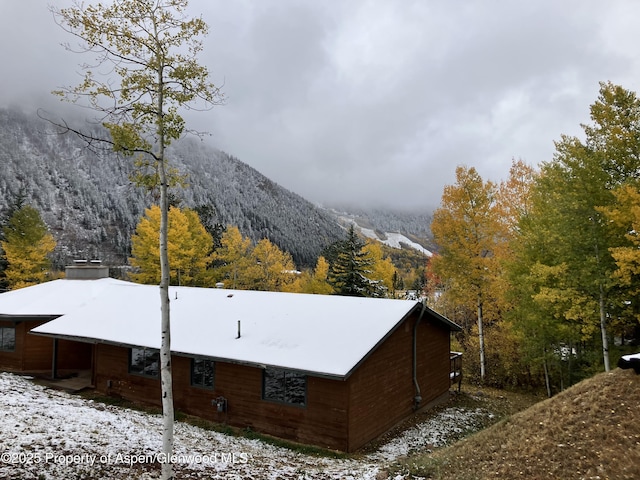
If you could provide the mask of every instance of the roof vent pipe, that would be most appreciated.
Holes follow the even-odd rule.
[[[236,339],[239,339],[241,336],[241,322],[239,319],[237,322],[237,335]]]

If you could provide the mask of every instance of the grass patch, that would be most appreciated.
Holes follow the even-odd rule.
[[[352,456],[346,453],[305,444],[289,441],[268,435],[256,432],[248,428],[242,429],[242,436],[246,438],[259,440],[264,443],[289,450],[306,455],[341,459],[342,458],[351,458]]]

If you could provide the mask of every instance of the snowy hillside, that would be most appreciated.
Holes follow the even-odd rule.
[[[125,263],[129,254],[130,238],[145,208],[157,201],[153,195],[145,192],[130,181],[133,170],[131,159],[121,157],[109,151],[91,151],[75,136],[57,134],[33,113],[28,115],[19,111],[0,108],[0,219],[9,206],[21,195],[26,196],[26,202],[39,209],[58,243],[54,259],[57,266],[63,266],[75,258],[98,258],[113,265]],[[207,224],[237,225],[241,232],[255,241],[266,238],[293,255],[297,267],[312,266],[323,248],[341,238],[342,232],[331,215],[299,196],[281,187],[245,163],[198,140],[188,139],[172,146],[169,152],[170,165],[187,178],[187,186],[170,192],[172,203],[205,212]],[[95,129],[97,136],[105,134]]]
[[[388,246],[399,249],[403,248],[403,244],[421,252],[430,257],[433,253],[419,244],[411,240],[404,235],[399,233],[395,233],[385,232],[383,238],[379,237],[374,230],[365,228],[360,228],[361,233],[368,238],[375,239]]]
[[[130,238],[145,208],[157,201],[153,196],[135,185],[130,180],[133,170],[131,159],[123,158],[108,151],[91,151],[75,136],[57,134],[34,114],[26,114],[16,110],[0,108],[0,221],[11,203],[21,196],[39,210],[58,243],[54,256],[54,265],[60,268],[76,258],[99,258],[111,265],[125,264],[130,254]],[[243,162],[200,141],[188,139],[172,146],[170,152],[171,165],[187,178],[187,186],[171,192],[172,203],[185,207],[196,208],[209,226],[230,224],[238,227],[242,233],[255,241],[266,238],[291,254],[298,268],[313,266],[324,248],[344,236],[344,232],[338,224],[341,218],[355,222],[368,237],[375,232],[398,232],[372,237],[397,248],[404,244],[430,255],[430,214],[354,209],[347,211],[322,208],[281,187]]]
[[[344,226],[353,225],[365,237],[376,240],[390,247],[400,249],[409,247],[431,257],[434,253],[423,245],[431,244],[430,222],[431,218],[429,214],[412,214],[404,212],[392,212],[376,210],[367,211],[360,209],[353,213],[342,210],[328,209],[330,213],[335,216],[337,222]],[[419,238],[422,243],[410,239],[408,235]]]

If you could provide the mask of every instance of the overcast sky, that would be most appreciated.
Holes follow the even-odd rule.
[[[454,183],[456,165],[475,166],[484,179],[505,180],[512,158],[521,158],[534,166],[553,157],[554,143],[562,134],[581,135],[580,123],[589,122],[589,105],[597,99],[598,82],[609,80],[637,92],[640,87],[640,2],[617,0],[456,1],[414,0],[191,0],[191,11],[202,16],[211,29],[200,61],[210,69],[214,83],[224,84],[226,104],[210,111],[187,116],[191,126],[213,133],[207,141],[240,159],[281,185],[314,202],[326,204],[345,203],[400,208],[430,208],[439,204],[444,185]],[[52,106],[51,89],[78,83],[78,64],[88,59],[66,52],[59,44],[71,39],[55,24],[44,1],[0,0],[0,105],[21,105],[27,113]],[[51,2],[66,7],[69,0]]]

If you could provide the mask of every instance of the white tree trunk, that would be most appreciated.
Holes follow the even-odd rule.
[[[482,299],[480,295],[478,295],[477,313],[478,317],[477,319],[479,340],[480,367],[480,371],[481,381],[484,382],[486,373],[485,356],[484,331],[483,333],[483,308]]]
[[[552,395],[551,396],[550,380],[547,357],[546,348],[544,350],[544,356],[543,363],[544,371],[545,383],[548,397],[549,399]]]
[[[600,306],[600,325],[602,340],[602,347],[604,364],[605,372],[610,372],[610,365],[609,352],[607,331],[606,320],[606,315],[604,297],[604,293],[602,285],[600,285],[599,308]]]
[[[165,480],[173,479],[173,466],[170,460],[173,453],[174,435],[174,410],[172,384],[171,353],[170,302],[169,292],[170,278],[170,268],[168,254],[168,184],[165,155],[165,136],[163,116],[164,96],[163,98],[164,87],[162,65],[158,71],[158,128],[159,152],[160,198],[161,219],[160,224],[160,258],[161,274],[160,289],[161,311],[161,340],[160,359],[161,387],[163,418],[163,452],[164,460],[161,478]]]
[[[169,460],[173,452],[173,446],[174,410],[172,388],[171,351],[170,306],[169,294],[170,274],[168,255],[168,211],[167,182],[163,155],[160,162],[161,194],[160,249],[161,280],[160,285],[161,315],[161,334],[160,367],[162,398],[163,422],[163,439],[162,452],[165,461],[162,465],[162,480],[169,480],[173,478],[173,467]]]

